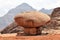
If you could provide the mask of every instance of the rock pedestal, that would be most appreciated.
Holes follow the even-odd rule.
[[[37,27],[35,28],[25,28],[24,30],[25,34],[30,35],[36,35],[41,34],[41,30],[39,30],[39,26],[37,29]]]

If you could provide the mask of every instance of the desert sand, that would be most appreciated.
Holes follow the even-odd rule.
[[[0,37],[0,40],[60,40],[60,34],[56,34],[54,35],[50,35],[38,36],[21,36],[9,37]]]

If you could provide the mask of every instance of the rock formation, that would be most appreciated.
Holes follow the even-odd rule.
[[[13,22],[10,24],[0,32],[3,34],[10,33],[14,33],[23,32],[23,28],[19,26],[14,22]]]
[[[24,12],[16,15],[14,19],[15,19],[15,21],[17,23],[17,25],[24,27],[24,32],[29,35],[41,34],[41,27],[46,24],[50,21],[50,17],[48,15],[41,12],[38,12],[38,11]],[[40,29],[39,28],[40,28]],[[40,30],[40,31],[39,30]],[[39,31],[39,32],[38,31]]]
[[[56,8],[55,8],[52,13],[51,16],[52,17],[60,17],[60,7]]]
[[[47,26],[53,29],[60,29],[60,7],[56,8],[55,8],[52,13],[51,16],[51,20],[49,24],[47,24]]]

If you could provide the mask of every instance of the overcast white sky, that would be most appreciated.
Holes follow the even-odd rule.
[[[11,9],[23,3],[27,3],[28,4],[34,8],[38,10],[40,10],[42,8],[51,9],[56,7],[60,7],[60,0],[0,0],[0,17],[4,15]]]

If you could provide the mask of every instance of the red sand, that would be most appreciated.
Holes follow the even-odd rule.
[[[0,40],[60,40],[60,35],[47,35],[45,36],[22,36],[10,37],[0,37]]]

